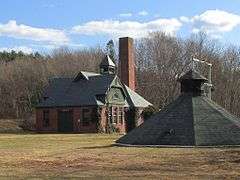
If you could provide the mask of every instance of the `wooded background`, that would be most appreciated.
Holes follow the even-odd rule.
[[[212,99],[232,113],[240,117],[240,63],[240,47],[230,45],[222,44],[218,41],[209,39],[203,32],[184,39],[177,37],[171,37],[159,32],[150,34],[144,38],[135,40],[135,54],[137,78],[137,92],[153,104],[156,109],[161,109],[176,98],[180,94],[177,78],[184,72],[189,69],[190,60],[193,55],[199,59],[207,61],[213,64],[212,79],[214,90],[212,94]],[[44,88],[48,83],[50,78],[57,77],[72,77],[80,71],[86,71],[99,72],[99,65],[104,55],[109,49],[97,47],[78,50],[71,50],[67,48],[63,48],[55,50],[48,55],[42,55],[38,53],[29,55],[13,52],[9,53],[5,52],[0,53],[0,118],[25,118],[31,116],[34,112],[34,107],[41,97],[41,94]],[[199,66],[199,70],[207,77],[207,67]],[[111,43],[106,46],[117,50],[117,46],[113,47]],[[118,59],[116,54],[114,58]]]

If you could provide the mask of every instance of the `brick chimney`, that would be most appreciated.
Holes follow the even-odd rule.
[[[135,67],[134,54],[133,39],[128,37],[124,37],[119,39],[119,58],[120,64],[119,69],[120,77],[121,81],[131,89],[135,91]]]

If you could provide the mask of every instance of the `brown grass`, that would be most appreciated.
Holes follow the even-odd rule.
[[[0,119],[0,133],[19,133],[23,132],[22,128],[19,126],[22,124],[22,120],[20,119]]]
[[[32,134],[26,135],[0,134],[0,178],[12,178],[16,179],[35,178],[48,178],[52,179],[67,178],[75,178],[86,177],[98,179],[104,178],[113,179],[130,179],[157,179],[221,179],[226,178],[231,179],[240,178],[240,148],[144,148],[122,147],[116,147],[111,145],[120,135],[78,134]]]

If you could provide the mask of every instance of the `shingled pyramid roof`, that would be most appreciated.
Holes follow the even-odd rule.
[[[169,145],[192,146],[207,146],[230,145],[240,145],[240,120],[231,114],[211,100],[207,98],[197,86],[201,86],[207,79],[196,72],[191,70],[184,75],[179,79],[183,89],[187,89],[183,84],[183,82],[188,81],[187,85],[190,84],[196,88],[193,92],[182,90],[182,94],[177,99],[162,110],[153,116],[138,127],[134,129],[126,135],[120,138],[116,143],[120,145]],[[200,85],[195,85],[196,81],[201,81]]]

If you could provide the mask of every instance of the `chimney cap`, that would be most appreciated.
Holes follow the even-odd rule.
[[[133,38],[126,36],[127,37],[122,37],[118,38],[121,40],[122,39],[128,39],[133,40]]]

